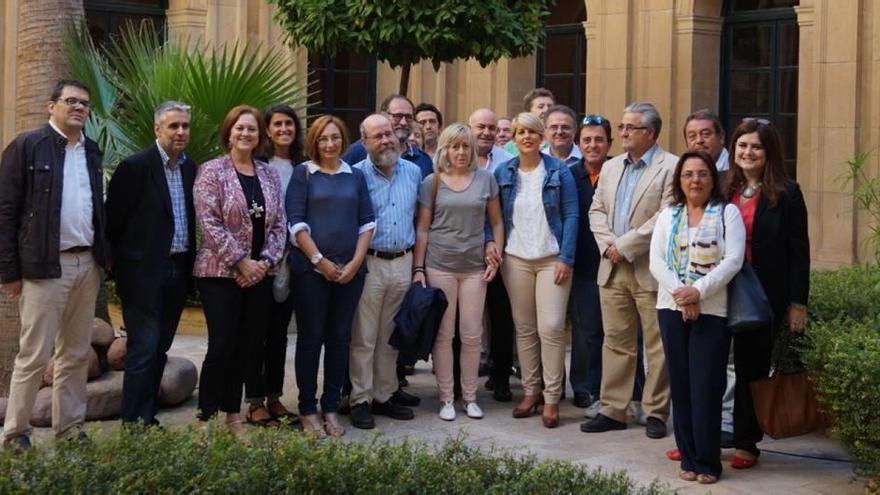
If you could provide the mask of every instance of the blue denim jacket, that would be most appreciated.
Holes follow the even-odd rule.
[[[560,248],[559,260],[570,266],[574,264],[579,214],[577,188],[570,170],[560,161],[552,157],[542,154],[542,158],[546,173],[542,193],[542,197],[546,216],[550,228],[556,238]],[[520,160],[518,156],[496,167],[494,174],[500,189],[500,195],[506,238],[513,229],[513,208],[517,187],[518,171]]]

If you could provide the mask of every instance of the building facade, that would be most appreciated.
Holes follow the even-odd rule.
[[[681,127],[685,117],[694,109],[707,108],[719,112],[730,131],[742,117],[769,117],[784,132],[787,164],[804,191],[807,201],[812,254],[816,267],[870,261],[869,218],[857,209],[852,197],[853,186],[838,179],[846,171],[846,160],[880,144],[880,0],[559,0],[548,23],[545,45],[530,57],[501,60],[484,68],[470,59],[442,65],[436,72],[429,62],[413,67],[408,94],[415,102],[430,101],[443,111],[446,123],[465,119],[472,109],[487,105],[500,114],[513,115],[520,111],[522,95],[537,85],[553,89],[559,103],[571,105],[579,114],[598,113],[617,121],[625,104],[639,99],[653,102],[665,118],[660,143],[677,154],[686,148]],[[124,22],[148,17],[164,24],[169,34],[189,36],[214,44],[247,40],[269,46],[284,46],[284,34],[273,20],[273,9],[263,0],[140,0],[106,1],[84,0],[86,18],[96,39],[111,36]],[[352,128],[387,95],[396,91],[399,72],[369,57],[343,53],[333,59],[307,54],[303,49],[286,49],[293,77],[308,78],[316,91],[310,98],[310,115],[328,112],[342,116]],[[0,12],[0,116],[0,136],[5,144],[15,135],[16,69],[16,28],[21,0],[6,0]],[[869,163],[869,175],[880,176],[880,162],[873,154]]]

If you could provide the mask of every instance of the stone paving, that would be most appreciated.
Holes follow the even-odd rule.
[[[409,391],[422,398],[422,403],[416,410],[416,418],[411,421],[398,421],[376,416],[377,429],[368,431],[353,429],[345,416],[346,441],[367,441],[377,434],[392,440],[415,437],[435,446],[462,432],[476,445],[531,453],[542,459],[563,459],[609,470],[625,469],[636,482],[645,484],[657,478],[683,493],[747,494],[760,492],[765,495],[798,493],[836,495],[863,492],[862,483],[854,480],[846,452],[834,441],[820,434],[776,441],[769,439],[759,445],[764,450],[758,467],[744,471],[734,470],[728,466],[733,450],[725,450],[722,457],[725,469],[720,482],[710,487],[682,481],[677,477],[679,465],[666,459],[664,453],[675,446],[671,434],[662,440],[650,440],[644,434],[644,428],[633,424],[627,430],[595,434],[583,434],[578,427],[583,420],[583,409],[575,408],[568,399],[560,408],[561,426],[551,430],[543,427],[540,416],[515,420],[510,413],[522,393],[517,380],[513,378],[514,403],[497,403],[481,385],[477,400],[486,413],[483,420],[471,420],[460,410],[456,421],[448,422],[438,419],[439,404],[435,382],[428,363],[419,362],[415,375],[409,377]],[[178,335],[169,354],[188,358],[200,367],[206,348],[206,337]],[[158,417],[164,425],[184,424],[194,421],[196,396],[183,405],[162,411]],[[293,333],[290,339],[283,401],[288,408],[295,411],[296,393],[293,371],[293,348],[296,337]],[[43,428],[34,433],[37,440],[51,436],[51,430]],[[102,426],[105,430],[117,428],[119,421],[107,421]],[[838,458],[846,462],[815,459],[811,457]]]

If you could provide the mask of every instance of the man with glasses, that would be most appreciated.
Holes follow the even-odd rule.
[[[122,300],[123,318],[128,335],[121,416],[124,423],[140,423],[145,426],[158,425],[156,417],[159,388],[167,358],[185,303],[188,290],[193,285],[191,276],[196,249],[193,189],[197,165],[183,153],[190,140],[191,111],[189,106],[175,101],[166,101],[159,105],[154,114],[155,142],[143,150],[125,159],[118,165],[108,186],[107,201],[107,236],[112,245],[117,292]]]
[[[433,162],[431,157],[419,148],[409,143],[408,139],[412,131],[412,125],[415,120],[413,103],[405,96],[394,94],[387,97],[380,106],[380,111],[386,115],[391,122],[393,132],[398,141],[398,149],[402,158],[419,166],[423,177],[433,173]],[[367,152],[362,141],[358,140],[351,144],[342,157],[345,162],[353,164],[363,161],[367,156]]]
[[[20,134],[8,145],[0,159],[0,283],[6,296],[19,299],[21,330],[6,412],[3,439],[4,446],[19,449],[30,448],[30,418],[46,364],[55,353],[52,404],[52,426],[56,437],[84,437],[81,427],[86,413],[86,386],[91,332],[94,325],[94,311],[105,255],[102,162],[98,145],[82,133],[90,108],[90,91],[82,81],[62,80],[56,84],[48,104],[49,121],[47,126]]]
[[[649,271],[648,251],[655,221],[660,211],[672,201],[672,183],[677,157],[663,150],[657,142],[662,123],[659,113],[651,103],[637,102],[627,106],[617,129],[624,153],[604,163],[589,213],[590,227],[596,240],[601,258],[597,275],[600,296],[604,337],[602,359],[601,410],[595,418],[581,426],[582,431],[592,433],[626,428],[626,412],[629,404],[637,366],[637,329],[640,321],[643,331],[647,361],[646,380],[641,403],[646,416],[646,435],[650,438],[661,438],[666,435],[670,398],[668,375],[657,321],[656,302],[658,284]]]
[[[545,138],[546,147],[543,152],[563,162],[567,167],[579,162],[583,157],[581,152],[574,142],[576,115],[572,109],[564,105],[554,105],[547,110],[545,118]]]
[[[376,215],[376,230],[365,259],[367,270],[364,288],[355,317],[350,344],[349,374],[352,386],[350,394],[350,416],[353,427],[370,430],[375,427],[374,413],[400,420],[414,419],[413,410],[395,400],[394,394],[398,387],[396,368],[398,352],[388,344],[394,328],[394,318],[410,285],[412,269],[412,251],[415,241],[414,222],[422,171],[414,164],[401,158],[391,123],[384,114],[374,114],[367,117],[360,126],[362,142],[368,153],[367,158],[353,166],[363,171]]]

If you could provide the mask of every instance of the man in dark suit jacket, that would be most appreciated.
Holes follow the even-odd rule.
[[[155,131],[157,138],[154,144],[122,161],[117,168],[109,184],[106,206],[108,217],[108,235],[112,248],[117,291],[122,301],[124,321],[128,337],[121,420],[128,423],[139,421],[146,425],[156,425],[157,396],[167,357],[184,305],[190,281],[196,246],[194,209],[192,192],[196,171],[195,163],[184,154],[190,135],[190,107],[179,102],[169,101],[161,104],[155,112]]]

